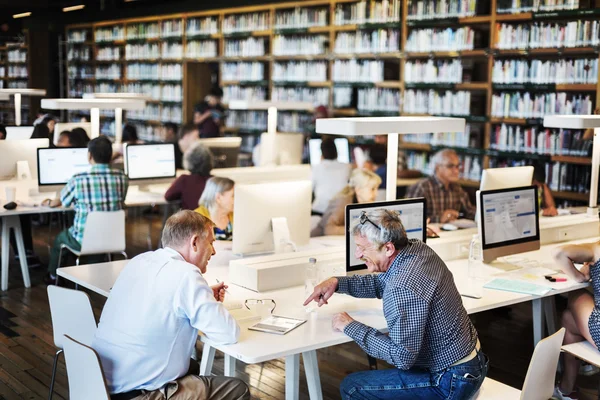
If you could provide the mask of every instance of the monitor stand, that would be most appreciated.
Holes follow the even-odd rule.
[[[139,184],[138,186],[137,184],[138,190],[138,191],[143,192],[150,192],[150,185],[148,184]]]
[[[31,170],[29,165],[27,161],[17,161],[16,164],[17,175],[17,179],[20,181],[25,180],[30,180],[32,179]]]
[[[274,248],[274,252],[277,254],[281,253],[294,252],[298,250],[295,245],[291,240],[287,219],[283,217],[278,217],[276,218],[272,218],[272,225]]]

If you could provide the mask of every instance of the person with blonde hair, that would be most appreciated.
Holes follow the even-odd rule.
[[[228,178],[222,177],[212,177],[207,182],[204,190],[200,198],[196,212],[210,219],[214,224],[214,234],[216,240],[231,240],[233,231],[234,184],[234,181]]]
[[[377,191],[381,183],[381,178],[373,172],[363,169],[355,169],[352,173],[348,183],[330,202],[320,222],[311,232],[311,237],[327,235],[343,235],[345,232],[345,209],[348,204],[367,203],[375,201],[377,195]]]

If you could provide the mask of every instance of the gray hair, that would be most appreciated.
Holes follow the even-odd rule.
[[[398,211],[385,209],[378,209],[367,212],[366,215],[372,223],[366,222],[361,224],[359,218],[354,219],[350,227],[350,231],[352,235],[359,235],[365,237],[370,242],[376,245],[380,248],[387,243],[391,242],[397,250],[404,248],[408,243],[408,238],[400,218],[400,214]]]
[[[203,238],[207,237],[209,231],[213,228],[214,224],[211,220],[191,210],[182,210],[168,218],[163,230],[161,239],[163,247],[179,248],[186,243],[192,236],[197,235]]]
[[[354,169],[352,172],[347,186],[343,188],[341,192],[338,193],[338,196],[354,195],[357,188],[362,188],[370,186],[370,185],[380,187],[382,180],[378,175],[371,171],[364,169]]]
[[[458,156],[455,150],[449,149],[442,149],[435,153],[432,157],[430,161],[430,163],[433,167],[434,172],[437,168],[437,167],[442,165],[445,163],[449,156],[454,156],[458,157]]]
[[[213,168],[213,157],[211,152],[205,146],[200,143],[196,143],[184,153],[184,167],[194,175],[209,176],[210,172]]]
[[[199,200],[199,206],[203,206],[210,210],[215,205],[217,193],[218,194],[224,193],[234,188],[234,181],[228,178],[224,177],[211,177],[206,183],[205,187]]]

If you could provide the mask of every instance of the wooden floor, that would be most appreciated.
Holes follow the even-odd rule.
[[[53,358],[56,349],[53,344],[52,329],[45,286],[42,281],[46,268],[31,269],[32,288],[24,289],[18,265],[12,260],[10,276],[10,290],[0,294],[0,399],[32,399],[47,398]],[[511,308],[477,314],[473,317],[484,350],[491,359],[490,377],[521,389],[533,349],[532,343],[531,304],[522,304]],[[338,388],[342,379],[349,373],[369,369],[366,357],[356,344],[350,343],[323,350],[318,352],[324,399],[340,399]],[[237,376],[249,384],[254,399],[285,399],[285,372],[284,359],[258,365],[248,365],[237,362]],[[128,218],[128,255],[133,256],[147,250],[148,215]],[[43,262],[47,262],[49,237],[48,226],[34,227],[34,245]],[[68,385],[64,363],[61,358],[57,378],[55,399],[68,399]],[[596,399],[595,390],[600,374],[590,378],[579,377],[578,383],[582,388],[583,399]],[[91,293],[91,297],[96,317],[99,318],[104,302],[103,297]],[[223,374],[223,357],[217,353],[213,374]],[[303,370],[301,373],[301,399],[309,399]],[[153,232],[155,244],[160,227],[159,216],[154,216]],[[380,361],[379,368],[389,368]],[[564,302],[559,301],[559,307],[564,307]],[[58,232],[55,226],[52,236]]]

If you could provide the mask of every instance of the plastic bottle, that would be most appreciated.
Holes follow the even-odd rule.
[[[318,285],[318,269],[316,264],[317,262],[316,258],[309,258],[309,263],[306,267],[305,274],[305,299],[309,297],[313,292],[316,285]],[[314,310],[314,301],[305,306],[305,310],[308,314]]]
[[[481,297],[483,292],[483,287],[484,281],[483,276],[483,258],[481,241],[478,234],[474,234],[472,238],[469,249],[468,275],[469,279],[469,294],[475,297]]]

